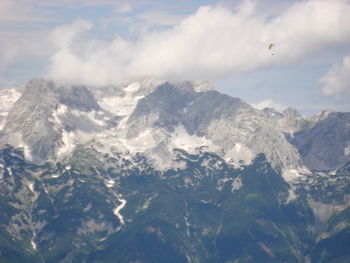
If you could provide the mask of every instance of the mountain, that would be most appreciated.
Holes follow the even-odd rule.
[[[305,166],[314,170],[331,170],[339,168],[350,160],[350,112],[333,112],[326,110],[309,118],[302,117],[295,109],[288,108],[281,112],[278,112],[273,109],[266,108],[263,111],[270,120],[285,133],[287,139],[297,148]]]
[[[15,146],[24,148],[27,159],[37,163],[45,162],[59,156],[59,149],[68,133],[72,130],[77,129],[88,131],[98,130],[98,125],[86,116],[78,115],[93,111],[97,111],[101,109],[96,102],[91,94],[86,87],[81,86],[67,87],[56,87],[54,83],[41,80],[34,80],[29,82],[20,99],[15,104],[8,114],[6,122],[2,131],[3,134],[0,143],[4,144],[8,143]],[[65,113],[68,106],[71,111],[66,113],[60,120],[57,114]],[[65,147],[69,146],[65,143]]]
[[[330,170],[339,168],[343,164],[350,161],[350,113],[336,112],[324,112],[319,116],[319,120],[315,124],[308,128],[297,132],[291,142],[297,147],[304,161],[305,165],[313,169],[320,170]]]
[[[279,112],[273,109],[257,110],[240,99],[221,94],[207,82],[172,82],[144,79],[118,86],[101,87],[68,86],[41,79],[34,79],[28,83],[23,91],[1,91],[0,96],[10,102],[0,104],[4,123],[0,136],[0,262],[274,262],[349,262],[350,220],[350,162],[347,149],[350,140],[349,113],[325,112],[307,119],[291,108]]]
[[[22,94],[15,89],[6,89],[4,90],[0,90],[0,131],[1,131],[5,123],[6,118],[14,103],[18,100],[21,95]]]
[[[191,150],[204,146],[210,151],[216,152],[231,164],[249,163],[259,153],[263,152],[274,165],[289,168],[296,168],[300,162],[297,151],[286,139],[283,133],[268,120],[262,113],[240,99],[221,94],[214,90],[201,90],[195,83],[187,82],[172,83],[164,82],[153,88],[143,87],[143,83],[133,83],[124,88],[116,87],[112,96],[103,98],[99,101],[95,100],[91,92],[84,86],[62,87],[48,81],[38,79],[29,82],[22,96],[16,103],[9,113],[0,142],[3,146],[8,143],[17,147],[23,147],[27,158],[38,164],[50,160],[56,160],[69,153],[78,144],[93,143],[108,153],[107,145],[132,154],[141,151],[151,159],[155,159],[155,164],[167,167],[171,166],[172,150],[176,148]]]

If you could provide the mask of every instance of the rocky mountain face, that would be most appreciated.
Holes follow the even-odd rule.
[[[322,118],[313,125],[303,130],[297,132],[291,142],[298,148],[300,153],[303,158],[305,164],[312,169],[321,170],[328,170],[335,169],[339,167],[350,160],[350,113],[329,112],[323,114]]]
[[[333,112],[326,110],[310,118],[303,117],[295,110],[288,108],[280,113],[272,109],[267,108],[262,110],[269,119],[286,134],[285,135],[289,142],[297,148],[305,166],[314,170],[331,170],[339,168],[350,160],[350,113],[346,112]]]
[[[1,145],[10,144],[17,147],[23,147],[27,158],[38,164],[50,160],[56,160],[69,154],[76,145],[90,143],[104,146],[103,152],[108,152],[113,147],[125,152],[145,152],[149,159],[154,159],[156,164],[167,167],[171,166],[172,152],[174,148],[184,148],[194,150],[204,146],[216,153],[232,164],[248,163],[259,153],[263,152],[274,165],[287,168],[297,168],[300,163],[298,152],[286,139],[280,129],[271,123],[265,115],[240,99],[221,94],[214,90],[201,90],[192,82],[174,83],[165,82],[151,88],[144,87],[139,83],[133,83],[123,88],[116,87],[114,94],[110,97],[101,98],[100,106],[88,89],[84,87],[64,87],[56,86],[53,82],[42,80],[33,80],[27,86],[22,96],[16,103],[9,113],[0,141]],[[106,109],[102,107],[107,104]]]
[[[258,110],[241,100],[219,93],[206,82],[167,82],[148,79],[113,87],[62,86],[50,81],[35,79],[28,83],[22,94],[15,91],[3,91],[0,96],[10,103],[0,103],[0,110],[4,119],[0,138],[0,262],[348,262],[350,258],[348,246],[350,239],[350,145],[350,113],[325,112],[310,118],[303,117],[295,110],[289,108],[280,113],[272,109]]]

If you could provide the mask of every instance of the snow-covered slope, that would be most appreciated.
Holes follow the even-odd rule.
[[[62,148],[67,149],[71,148],[73,137],[72,133],[77,131],[88,134],[94,132],[101,131],[101,123],[100,119],[104,117],[104,112],[98,105],[91,94],[86,88],[81,86],[67,87],[57,87],[53,82],[37,79],[29,82],[22,96],[12,108],[7,117],[7,121],[3,129],[3,133],[0,139],[0,145],[10,144],[16,147],[22,147],[25,153],[27,159],[40,163],[52,160],[62,155]]]
[[[279,128],[274,126],[266,115],[237,98],[233,98],[215,91],[210,84],[203,82],[171,82],[144,80],[115,87],[108,87],[101,89],[88,88],[81,86],[63,87],[49,81],[37,79],[29,82],[22,96],[10,112],[0,140],[2,145],[7,143],[23,148],[27,158],[38,163],[58,159],[63,159],[71,154],[77,145],[87,145],[103,153],[115,151],[131,156],[141,153],[154,163],[160,170],[174,165],[174,149],[178,148],[194,153],[204,149],[216,153],[228,162],[237,166],[248,163],[259,153],[265,153],[268,159],[274,166],[292,169],[301,166],[297,151],[287,140]]]
[[[11,102],[1,108],[5,116],[10,109],[0,140],[1,145],[10,144],[16,147],[22,147],[27,159],[37,163],[41,163],[52,160],[63,160],[73,154],[78,145],[91,148],[100,153],[121,153],[126,159],[141,154],[147,158],[156,168],[161,169],[177,166],[175,149],[182,149],[189,153],[197,153],[203,151],[213,152],[230,164],[237,166],[249,164],[259,153],[264,153],[271,164],[275,167],[285,171],[286,179],[291,180],[299,175],[300,169],[303,165],[296,146],[300,149],[304,137],[300,137],[303,131],[309,130],[318,123],[327,121],[328,115],[324,113],[312,118],[304,118],[295,110],[289,108],[281,112],[270,109],[258,110],[238,98],[234,98],[215,91],[209,82],[168,82],[147,78],[122,85],[99,88],[80,86],[60,86],[50,81],[35,79],[28,83],[22,96],[11,109]],[[11,91],[9,98],[18,97],[17,93]],[[344,143],[344,154],[350,152]]]
[[[3,89],[5,90],[0,90],[0,131],[1,131],[5,124],[6,117],[16,101],[20,98],[21,94],[18,90],[14,89]]]

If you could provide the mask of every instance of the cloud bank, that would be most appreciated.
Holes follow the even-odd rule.
[[[317,52],[331,45],[350,43],[350,2],[346,0],[311,0],[294,3],[277,16],[271,17],[260,14],[254,8],[254,4],[247,0],[237,11],[218,6],[205,6],[198,9],[195,13],[169,29],[154,31],[143,34],[136,40],[130,40],[117,36],[112,42],[106,42],[95,39],[86,39],[79,41],[78,36],[91,29],[92,25],[89,21],[77,20],[71,24],[62,26],[55,29],[51,37],[56,46],[57,50],[50,60],[48,76],[59,81],[73,83],[81,83],[93,85],[103,85],[114,84],[144,75],[167,79],[213,79],[240,72],[295,62],[311,53]],[[271,51],[268,47],[270,43],[275,43]]]
[[[343,60],[341,64],[333,66],[331,70],[321,79],[321,83],[323,84],[323,92],[327,95],[338,97],[342,95],[350,94],[350,56],[346,56]]]

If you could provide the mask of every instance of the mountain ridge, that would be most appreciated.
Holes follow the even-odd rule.
[[[147,79],[117,87],[109,87],[108,93],[103,89],[89,88],[82,86],[61,86],[43,79],[33,79],[25,88],[20,99],[17,91],[11,99],[7,98],[9,107],[2,106],[3,115],[7,122],[3,121],[0,139],[2,145],[7,143],[24,148],[27,157],[31,156],[33,162],[45,162],[45,158],[49,160],[63,158],[65,149],[70,152],[78,142],[77,137],[85,138],[82,143],[90,141],[89,137],[103,137],[101,144],[108,137],[120,140],[115,146],[125,151],[140,151],[149,152],[149,158],[155,157],[155,162],[164,163],[158,166],[169,166],[172,153],[172,148],[178,148],[175,142],[182,141],[177,135],[182,134],[187,142],[191,138],[200,144],[191,148],[206,146],[233,164],[249,163],[256,154],[264,152],[273,164],[288,169],[294,169],[303,165],[312,169],[336,169],[350,159],[350,142],[347,125],[350,125],[349,113],[322,112],[310,118],[304,118],[294,109],[288,108],[281,112],[267,108],[260,111],[239,99],[215,91],[211,85],[204,82],[170,82]],[[316,141],[314,133],[320,134],[321,125],[340,127],[333,140],[335,145],[324,147],[327,151],[320,157],[316,157],[319,150],[313,146],[307,151],[312,139]],[[149,140],[150,147],[138,145],[140,140]],[[152,152],[157,153],[157,148],[160,153],[156,157]],[[115,131],[124,135],[119,138]],[[100,91],[110,95],[106,97]],[[147,130],[149,135],[143,136]],[[164,139],[154,139],[155,136]],[[270,150],[277,147],[276,151]],[[133,142],[129,146],[128,141]]]
[[[34,80],[27,85],[21,98],[16,101],[4,95],[14,106],[3,109],[6,122],[0,134],[0,226],[0,262],[50,262],[57,263],[94,262],[206,262],[211,263],[232,262],[236,263],[249,262],[347,262],[350,257],[347,243],[350,239],[350,182],[346,143],[349,139],[348,113],[324,112],[312,118],[305,118],[290,108],[280,113],[272,109],[257,110],[240,99],[219,93],[203,82],[172,82],[145,80],[120,86],[97,89],[83,86],[62,86],[46,80]],[[335,148],[327,148],[327,141],[319,147],[325,154],[318,156],[313,141],[324,141],[329,133],[323,131],[337,132],[331,136]],[[316,156],[319,163],[333,164],[322,169],[308,166],[308,156]],[[328,151],[336,153],[329,159]]]

